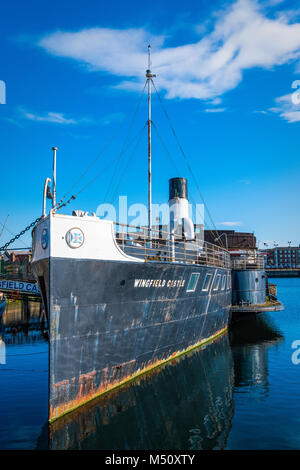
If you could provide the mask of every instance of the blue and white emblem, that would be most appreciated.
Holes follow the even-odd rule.
[[[66,235],[66,241],[69,247],[72,248],[78,248],[82,246],[84,242],[84,235],[80,228],[73,228],[69,230]]]

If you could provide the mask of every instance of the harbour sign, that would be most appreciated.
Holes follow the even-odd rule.
[[[20,281],[4,280],[0,280],[0,288],[1,290],[14,291],[18,291],[23,292],[40,295],[40,291],[38,286],[36,283],[32,283]]]

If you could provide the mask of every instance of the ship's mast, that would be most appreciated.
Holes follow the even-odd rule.
[[[152,77],[157,76],[151,73],[151,47],[152,46],[148,45],[148,70],[147,68],[146,73],[148,88],[148,222],[149,236],[149,240],[151,243],[152,236],[151,231],[152,209],[152,193],[151,170],[151,85]]]

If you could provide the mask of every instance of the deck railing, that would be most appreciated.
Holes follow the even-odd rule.
[[[244,270],[249,270],[253,269],[254,270],[259,269],[264,269],[265,267],[265,262],[264,257],[258,255],[256,256],[251,256],[241,257],[237,259],[233,259],[233,261],[232,265],[233,269]]]
[[[231,262],[230,255],[226,249],[197,239],[193,241],[185,240],[184,237],[157,229],[152,228],[151,231],[145,227],[139,227],[117,223],[114,223],[115,227],[115,238],[121,250],[128,255],[146,261],[154,261],[184,263],[199,265],[209,265],[227,268],[231,268]]]

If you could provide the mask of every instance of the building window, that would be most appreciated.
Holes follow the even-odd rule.
[[[203,291],[207,291],[209,290],[212,278],[212,274],[211,273],[207,273],[205,278],[204,281],[202,289]]]
[[[192,273],[190,277],[190,279],[187,288],[186,292],[194,292],[196,288],[200,274],[201,273]]]
[[[222,278],[222,283],[221,290],[224,290],[226,285],[226,275],[224,274]]]

